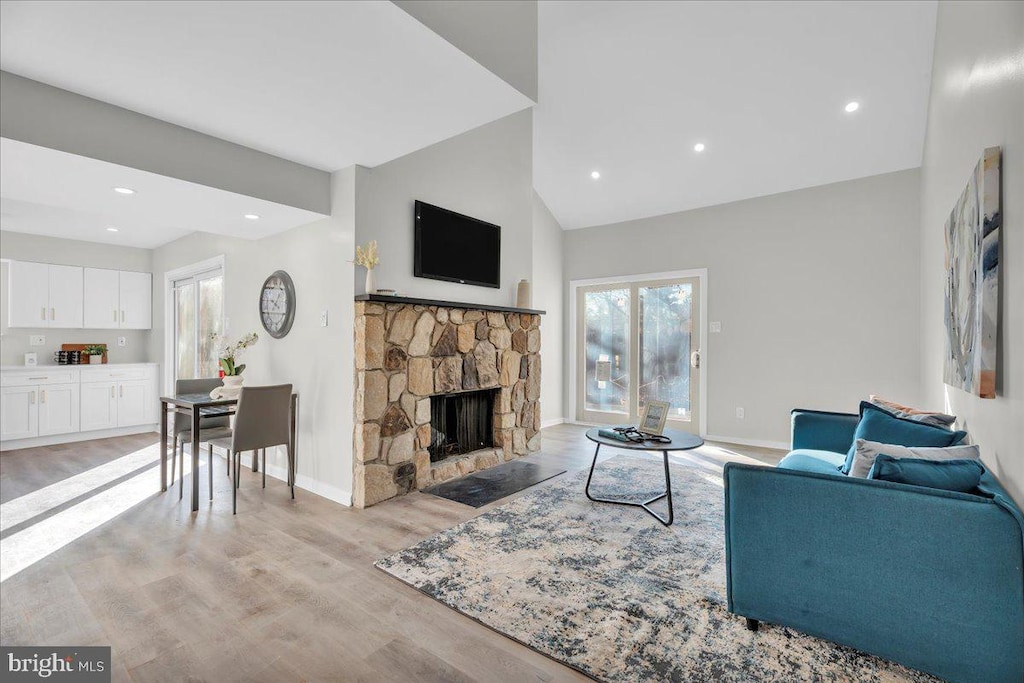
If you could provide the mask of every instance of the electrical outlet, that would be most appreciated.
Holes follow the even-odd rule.
[[[45,335],[30,335],[29,340],[29,346],[42,346],[46,343],[45,339]]]
[[[328,309],[323,309],[320,314],[320,327],[328,327]]]
[[[743,407],[737,407],[736,410],[736,418],[739,419],[744,419],[745,415],[745,412]]]
[[[127,338],[123,336],[119,336],[118,338],[117,336],[117,345],[120,347],[126,347],[127,345]]]
[[[721,322],[714,321],[709,323],[709,332],[714,333],[721,333]]]

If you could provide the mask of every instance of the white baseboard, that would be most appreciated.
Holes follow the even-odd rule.
[[[4,441],[0,441],[0,451],[7,451],[19,449],[95,440],[100,439],[159,431],[157,424],[151,424],[129,427],[88,431]]]
[[[704,437],[706,441],[711,441],[744,446],[748,446],[790,451],[790,443],[765,440],[749,439],[736,437],[713,435],[708,435]]]
[[[300,473],[296,477],[296,488],[302,489],[345,506],[352,507],[352,492],[316,480]],[[287,467],[268,463],[266,470],[268,476],[284,482],[287,480]],[[241,461],[243,467],[252,468],[252,452],[246,452],[242,454]],[[226,458],[226,453],[217,448],[216,452]]]
[[[546,420],[542,420],[541,425],[541,429],[562,424],[566,422],[566,418],[554,418]]]

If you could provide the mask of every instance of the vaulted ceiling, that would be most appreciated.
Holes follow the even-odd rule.
[[[920,166],[922,156],[936,14],[936,2],[585,2],[541,1],[539,8],[539,101],[535,111],[534,185],[565,229],[579,228],[689,209]],[[845,105],[858,101],[858,111],[846,113]]]

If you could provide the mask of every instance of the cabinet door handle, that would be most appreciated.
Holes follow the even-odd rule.
[[[123,388],[124,389],[123,385],[124,384],[120,385],[120,397],[123,398],[124,394]]]
[[[110,394],[111,398],[115,398],[115,386],[112,384],[110,388]]]
[[[41,377],[29,377],[28,379],[31,381],[37,381],[48,380],[48,376],[43,376]]]
[[[114,309],[113,314],[113,320],[116,324],[118,321],[118,313],[117,309]]]
[[[40,402],[45,404],[46,396],[45,390],[40,390]]]
[[[42,307],[41,310],[41,320],[46,320],[46,307]]]
[[[36,401],[36,393],[37,392],[34,391],[30,392],[30,405],[34,405]]]
[[[50,312],[50,318],[51,320],[55,320],[55,308],[51,307]]]
[[[124,323],[125,321],[125,313],[123,309],[121,311],[121,323]]]

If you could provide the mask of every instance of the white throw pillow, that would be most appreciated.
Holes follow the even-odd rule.
[[[855,453],[848,477],[867,478],[876,456],[880,454],[884,454],[897,459],[907,458],[940,461],[959,459],[980,460],[980,448],[976,445],[965,445],[946,447],[909,447],[875,442],[857,438]]]

